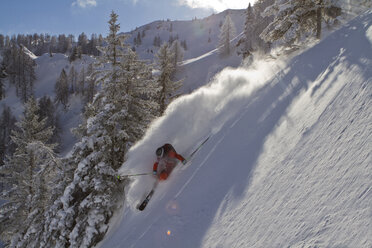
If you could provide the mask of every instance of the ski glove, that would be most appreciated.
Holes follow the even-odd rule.
[[[183,161],[182,161],[183,166],[184,165],[188,162],[185,158]]]
[[[157,171],[153,171],[153,175],[157,175]]]

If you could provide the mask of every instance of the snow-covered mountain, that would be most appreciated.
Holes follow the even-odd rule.
[[[129,37],[127,41],[136,51],[142,59],[154,60],[159,47],[154,45],[154,39],[157,37],[161,38],[159,44],[177,39],[182,43],[186,44],[186,49],[183,50],[183,57],[184,61],[178,70],[176,77],[184,83],[180,92],[188,93],[196,89],[210,81],[213,76],[227,66],[237,67],[241,63],[241,59],[235,51],[227,58],[222,59],[218,57],[217,48],[221,31],[220,29],[225,19],[226,15],[230,16],[236,29],[236,38],[232,42],[234,45],[243,32],[245,17],[245,10],[226,10],[220,13],[201,19],[195,19],[191,21],[156,21],[140,27],[133,31],[126,33]],[[141,43],[136,45],[136,41],[139,35],[141,38]]]
[[[158,49],[158,47],[153,45],[155,37],[160,37],[160,44],[167,42],[173,37],[173,41],[177,37],[180,42],[185,41],[187,49],[184,52],[184,59],[191,59],[206,53],[216,48],[218,44],[220,32],[220,28],[227,14],[230,16],[236,28],[237,34],[239,34],[244,30],[245,10],[226,10],[220,13],[214,14],[204,19],[195,19],[191,21],[176,21],[172,20],[162,21],[156,21],[146,25],[137,28],[136,30],[126,33],[129,36],[128,43],[132,44],[139,56],[144,59],[150,59],[152,60]],[[136,45],[135,40],[140,34],[141,39],[141,43]]]
[[[180,67],[176,78],[183,80],[183,85],[181,89],[181,93],[187,93],[192,91],[207,83],[217,72],[228,66],[238,67],[242,59],[235,52],[229,58],[223,59],[218,58],[216,50],[219,38],[220,30],[220,26],[227,14],[229,14],[235,25],[237,30],[237,35],[241,33],[244,26],[245,10],[225,10],[227,11],[212,15],[206,18],[187,21],[157,21],[140,27],[133,31],[125,33],[129,37],[126,41],[129,45],[133,47],[142,59],[150,60],[154,60],[159,47],[153,45],[155,37],[160,37],[160,45],[163,42],[168,42],[171,36],[175,39],[176,37],[187,44],[187,48],[184,52],[184,59],[186,63]],[[39,57],[36,56],[25,47],[25,53],[36,62],[35,72],[36,78],[34,93],[37,98],[48,96],[55,97],[54,87],[63,68],[68,74],[72,66],[78,74],[84,66],[85,71],[89,64],[96,60],[91,56],[83,55],[82,58],[70,63],[67,55],[55,53],[52,57],[46,53]],[[70,130],[75,127],[80,123],[81,119],[82,104],[80,96],[72,96],[69,101],[69,108],[65,111],[60,109],[60,121],[63,129],[62,140],[62,154],[67,154],[71,149],[77,140],[72,134]],[[15,87],[7,83],[6,88],[7,93],[5,99],[1,100],[0,113],[4,106],[9,106],[12,112],[18,119],[22,115],[23,107],[21,102],[15,93]],[[134,40],[139,32],[142,40],[141,44],[135,45]]]
[[[187,165],[177,167],[168,180],[159,184],[152,199],[144,212],[139,212],[135,207],[155,182],[152,176],[135,177],[127,189],[127,196],[122,209],[112,220],[110,230],[100,247],[325,247],[372,247],[372,162],[371,157],[372,137],[372,11],[370,10],[347,24],[313,47],[287,61],[269,60],[257,60],[250,68],[226,69],[219,73],[210,84],[180,98],[171,104],[164,116],[155,121],[143,139],[130,151],[128,160],[121,169],[122,175],[133,173],[149,172],[155,159],[154,149],[166,142],[172,143],[178,152],[186,156],[206,137],[210,136],[209,140]]]

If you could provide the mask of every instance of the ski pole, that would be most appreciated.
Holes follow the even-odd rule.
[[[209,140],[210,136],[208,136],[195,150],[191,153],[187,159],[188,160],[190,160],[201,147]]]
[[[146,175],[150,175],[153,173],[140,173],[136,174],[132,174],[120,176],[120,175],[117,176],[118,180],[119,180],[125,177],[138,176]]]

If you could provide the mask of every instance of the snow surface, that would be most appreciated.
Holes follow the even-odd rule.
[[[54,88],[63,68],[68,76],[72,66],[76,72],[80,73],[83,66],[87,72],[88,65],[96,61],[93,57],[86,55],[82,55],[82,58],[74,61],[70,63],[68,57],[63,54],[53,54],[53,57],[46,53],[35,60],[37,64],[36,73],[37,81],[35,84],[35,97],[39,98],[46,95],[54,99],[55,95]],[[77,138],[72,135],[71,129],[76,127],[81,123],[83,104],[80,96],[70,95],[68,107],[65,111],[60,105],[59,108],[59,119],[62,124],[62,132],[61,136],[62,140],[61,154],[66,155],[72,149],[73,145],[77,142]]]
[[[141,38],[142,42],[141,45],[135,46],[136,51],[142,59],[153,59],[159,47],[154,47],[153,42],[155,37],[160,37],[161,43],[169,41],[170,36],[174,37],[178,36],[180,42],[186,40],[187,48],[188,48],[184,53],[184,59],[191,59],[208,52],[216,48],[218,44],[220,32],[220,24],[222,24],[227,14],[229,14],[236,27],[237,33],[238,34],[242,32],[244,27],[245,14],[245,10],[226,10],[220,13],[214,14],[206,18],[189,21],[173,21],[169,20],[165,21],[156,21],[140,27],[126,34],[130,36],[128,40],[129,43],[134,44],[134,39],[137,38],[138,33],[142,34],[145,31],[145,36]],[[210,37],[210,43],[208,41]]]
[[[134,45],[134,39],[137,38],[138,33],[145,33],[141,45],[133,46],[138,54],[140,58],[153,61],[159,48],[153,45],[154,38],[158,36],[162,42],[168,42],[170,36],[174,37],[179,36],[179,42],[186,41],[187,49],[183,53],[184,61],[180,63],[176,77],[177,80],[182,80],[183,84],[179,93],[189,93],[202,86],[211,80],[213,76],[227,66],[238,67],[241,62],[241,57],[234,51],[228,58],[220,59],[218,56],[217,49],[220,33],[220,24],[222,25],[227,14],[229,14],[236,28],[238,35],[232,41],[233,47],[242,35],[245,17],[245,10],[227,10],[220,13],[212,15],[206,18],[189,21],[156,21],[146,25],[142,26],[131,32],[125,34],[129,35],[128,42]]]
[[[127,161],[120,170],[122,174],[150,172],[155,158],[154,152],[156,148],[166,142],[172,143],[178,152],[186,156],[208,135],[213,136],[186,166],[178,166],[168,180],[160,184],[145,211],[140,212],[134,208],[155,183],[152,176],[136,177],[127,188],[127,195],[122,209],[112,221],[110,230],[100,247],[302,247],[372,247],[372,163],[371,159],[372,107],[372,49],[371,38],[372,10],[346,25],[312,48],[288,61],[256,61],[253,68],[225,69],[208,85],[189,95],[180,98],[169,106],[164,116],[155,121],[142,141],[131,149]]]
[[[83,55],[81,59],[78,59],[71,63],[69,61],[67,56],[63,54],[55,54],[51,57],[47,52],[40,57],[34,56],[27,48],[23,48],[26,49],[26,54],[35,61],[36,65],[35,69],[36,81],[34,84],[34,94],[36,98],[40,98],[44,96],[49,96],[53,100],[55,96],[54,88],[62,70],[65,69],[67,76],[72,66],[79,73],[84,66],[86,71],[88,66],[88,65],[96,60],[90,56]],[[77,127],[81,120],[81,114],[83,106],[82,104],[81,97],[72,95],[69,100],[69,106],[65,111],[60,105],[57,111],[63,133],[61,134],[62,142],[62,155],[66,155],[77,141],[76,137],[71,133],[71,129]],[[1,100],[0,107],[1,113],[4,106],[9,106],[14,116],[19,120],[23,113],[23,105],[19,98],[16,95],[16,87],[8,82],[6,84],[6,94],[5,98]]]
[[[30,51],[29,51],[27,47],[23,46],[24,51],[26,55],[28,55],[32,60],[33,58],[33,60],[38,58],[35,54]]]

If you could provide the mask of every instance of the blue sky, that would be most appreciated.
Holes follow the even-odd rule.
[[[89,35],[93,33],[107,35],[108,26],[107,22],[112,9],[119,15],[119,22],[121,25],[121,31],[125,32],[153,21],[166,19],[177,20],[190,20],[195,17],[202,18],[208,16],[213,13],[217,13],[227,8],[247,8],[249,0],[244,1],[240,0],[0,0],[0,33],[5,35],[42,33],[57,34],[72,34],[76,36],[83,32]]]

